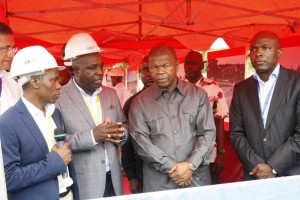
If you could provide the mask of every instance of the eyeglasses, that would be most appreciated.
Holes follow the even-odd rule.
[[[0,47],[0,52],[2,53],[6,53],[12,51],[14,53],[16,53],[18,50],[19,49],[15,46],[7,46],[5,47]]]
[[[149,71],[152,72],[157,71],[160,67],[164,69],[162,70],[169,70],[174,66],[170,64],[164,64],[159,66],[157,65],[153,65],[149,67]]]

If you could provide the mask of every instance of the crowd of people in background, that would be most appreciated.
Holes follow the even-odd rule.
[[[218,60],[216,59],[210,59],[208,63],[207,72],[207,76],[210,77],[214,77],[214,80],[219,81],[227,81],[232,83],[236,83],[241,81],[244,79],[245,75],[245,65],[243,64],[218,64]]]
[[[256,73],[241,82],[239,73],[233,73],[234,68],[228,65],[225,72],[230,72],[232,78],[240,81],[234,87],[232,102],[229,109],[223,91],[216,81],[205,77],[202,73],[204,67],[202,55],[196,51],[191,51],[185,56],[184,63],[185,76],[180,80],[177,75],[179,67],[178,59],[174,48],[164,44],[155,45],[141,61],[139,72],[128,72],[120,68],[114,68],[104,75],[104,65],[101,55],[101,49],[93,38],[87,33],[79,33],[72,36],[66,43],[62,51],[62,59],[68,64],[65,73],[67,79],[60,79],[59,75],[63,69],[57,63],[55,59],[44,47],[38,46],[27,47],[18,51],[11,28],[4,23],[0,23],[0,135],[8,200],[34,199],[65,200],[89,199],[124,195],[122,169],[124,169],[132,193],[137,193],[220,184],[220,175],[224,169],[225,140],[224,119],[229,116],[230,122],[230,140],[243,166],[244,180],[251,180],[296,175],[300,175],[300,74],[279,64],[282,53],[278,36],[274,32],[262,31],[253,36],[250,42],[249,56]],[[111,88],[101,84],[105,76],[111,80]],[[138,91],[138,82],[139,75],[144,86],[142,90]],[[211,63],[209,73],[213,73],[218,63]],[[217,75],[220,80],[228,74]]]

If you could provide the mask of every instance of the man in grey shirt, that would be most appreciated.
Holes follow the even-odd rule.
[[[133,100],[129,114],[130,132],[133,144],[137,153],[143,160],[143,172],[144,184],[143,188],[144,192],[164,190],[187,187],[206,185],[211,183],[209,168],[208,166],[212,152],[215,138],[215,127],[213,115],[206,92],[202,89],[188,82],[181,81],[177,77],[178,66],[179,67],[175,51],[169,46],[163,45],[159,45],[150,50],[149,56],[149,67],[150,73],[155,83],[151,86],[147,88]]]

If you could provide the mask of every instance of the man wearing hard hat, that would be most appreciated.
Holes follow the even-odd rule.
[[[127,128],[121,123],[127,120],[123,114],[118,97],[114,89],[102,86],[103,70],[103,63],[99,52],[101,51],[97,44],[89,34],[84,33],[80,33],[72,36],[66,44],[64,60],[70,60],[72,63],[74,77],[66,84],[62,88],[61,94],[55,105],[61,110],[68,140],[70,141],[73,152],[73,156],[80,194],[80,199],[88,199],[105,197],[119,195],[123,195],[123,187],[121,170],[118,158],[118,147],[122,141],[124,136],[127,136]]]
[[[78,189],[76,183],[76,177],[74,168],[71,164],[71,151],[69,148],[69,142],[64,143],[60,148],[55,144],[54,133],[54,129],[63,127],[60,111],[56,109],[54,104],[60,93],[61,86],[58,81],[59,68],[53,56],[44,48],[40,46],[32,46],[20,50],[16,55],[12,63],[11,72],[11,77],[18,77],[18,80],[23,89],[24,94],[15,105],[8,109],[0,118],[0,136],[2,144],[8,199],[12,200],[39,199],[55,200],[59,199],[79,199]],[[62,178],[62,174],[69,172],[70,177]],[[67,169],[66,165],[69,165]]]
[[[124,73],[123,69],[119,68],[114,68],[110,70],[107,74],[111,79],[111,83],[113,87],[117,86],[118,84],[123,82]]]
[[[123,107],[123,106],[127,99],[131,96],[129,91],[128,90],[125,86],[125,84],[127,84],[124,76],[124,72],[123,69],[119,68],[112,68],[107,74],[111,79],[112,85],[113,87],[116,91],[121,104],[122,109]]]

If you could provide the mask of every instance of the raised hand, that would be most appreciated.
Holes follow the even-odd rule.
[[[97,142],[104,141],[112,142],[118,144],[120,143],[124,136],[124,129],[122,126],[122,122],[111,122],[109,118],[107,118],[104,120],[106,121],[101,124],[100,124],[93,129],[93,133],[94,137]]]

